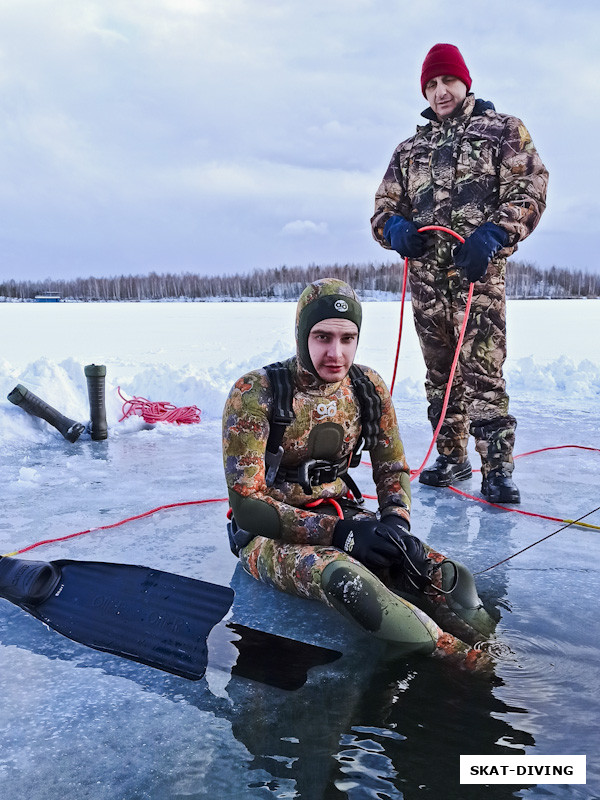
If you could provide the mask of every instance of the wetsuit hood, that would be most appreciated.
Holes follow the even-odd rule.
[[[309,334],[314,325],[326,319],[344,319],[355,323],[360,334],[362,318],[362,309],[356,293],[348,284],[341,280],[333,278],[323,278],[310,283],[303,291],[298,302],[296,314],[296,335],[297,353],[299,365],[318,378],[316,371],[309,353],[308,344]]]

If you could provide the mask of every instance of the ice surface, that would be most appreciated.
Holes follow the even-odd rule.
[[[206,680],[195,684],[77,645],[48,630],[20,610],[0,600],[0,685],[3,696],[0,737],[0,790],[3,797],[122,799],[265,797],[413,797],[423,786],[445,798],[479,797],[455,783],[460,753],[529,752],[533,754],[585,753],[588,757],[588,786],[491,787],[485,797],[591,798],[598,795],[598,551],[598,529],[573,526],[476,579],[485,602],[500,611],[494,685],[483,684],[427,659],[388,664],[380,648],[329,609],[269,590],[242,573],[229,551],[224,531],[226,503],[214,502],[157,512],[143,519],[38,548],[26,557],[87,559],[139,563],[232,586],[237,593],[231,617],[238,622],[344,651],[343,660],[312,672],[306,687],[292,694],[227,676],[232,656],[223,627],[209,641],[213,658]],[[229,385],[245,370],[289,355],[293,348],[294,304],[179,303],[171,304],[5,304],[0,307],[0,553],[8,553],[35,542],[111,524],[164,504],[225,497],[220,448],[220,414]],[[568,444],[599,448],[600,353],[597,344],[600,301],[509,301],[509,356],[506,372],[518,424],[517,452]],[[559,528],[558,522],[493,509],[451,492],[413,484],[413,532],[478,572]],[[525,511],[571,520],[597,507],[600,452],[564,448],[519,459],[516,472]],[[89,413],[83,365],[106,363],[109,440],[93,443],[87,434],[71,445],[46,423],[32,418],[4,398],[20,382],[69,417],[85,422]],[[431,435],[424,408],[422,360],[408,313],[394,398],[409,461],[416,468],[425,454]],[[399,303],[367,303],[358,357],[390,380],[397,335]],[[133,417],[120,424],[119,385],[124,393],[202,408],[200,425],[149,427]],[[360,466],[356,478],[367,494],[373,488],[368,467]],[[476,476],[458,487],[479,498],[479,480]],[[585,521],[600,527],[600,512]]]

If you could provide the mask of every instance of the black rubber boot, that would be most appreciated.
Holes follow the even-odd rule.
[[[28,413],[44,420],[57,429],[62,435],[66,439],[70,442],[75,442],[85,429],[85,425],[70,419],[63,415],[44,401],[28,390],[25,386],[19,384],[8,394],[7,398],[10,402],[18,406]]]
[[[500,469],[495,469],[490,471],[488,475],[483,478],[481,490],[482,494],[491,502],[496,503],[505,503],[520,504],[520,493],[511,476],[506,474]]]
[[[106,366],[92,364],[85,366],[84,370],[87,381],[90,410],[90,432],[92,440],[105,440],[108,436],[108,431],[106,418],[105,399],[105,386]]]
[[[440,487],[445,487],[449,486],[455,482],[466,480],[472,476],[472,469],[468,458],[459,463],[444,455],[439,455],[436,460],[435,464],[431,467],[423,470],[419,476],[419,482],[426,485]]]

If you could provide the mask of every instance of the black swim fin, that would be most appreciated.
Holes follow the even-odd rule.
[[[207,638],[212,628],[222,620],[232,605],[234,593],[231,588],[142,566],[66,560],[46,562],[0,557],[0,596],[15,604],[64,636],[90,647],[139,662],[191,680],[199,680],[204,676],[207,665]],[[239,653],[236,664],[230,669],[233,674],[287,690],[300,688],[308,678],[307,669],[329,663],[341,657],[341,652],[253,629],[236,623],[227,623],[239,638],[233,642]]]
[[[4,557],[0,559],[0,596],[12,602],[66,637],[96,649],[118,655],[193,680],[203,678],[207,664],[207,637],[211,630],[229,612],[235,594],[230,588],[141,566],[108,563],[64,560],[42,562]]]

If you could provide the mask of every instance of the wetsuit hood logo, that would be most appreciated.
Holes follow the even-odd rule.
[[[296,311],[296,338],[298,359],[302,367],[321,380],[316,371],[308,349],[308,340],[311,329],[319,322],[329,319],[346,319],[354,323],[360,332],[362,316],[360,303],[353,289],[342,280],[331,278],[323,278],[315,281],[306,287],[299,299]]]

